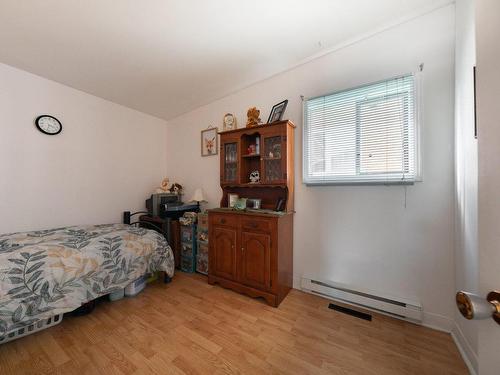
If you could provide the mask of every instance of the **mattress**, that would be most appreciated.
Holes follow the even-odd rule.
[[[174,271],[174,260],[172,251],[165,239],[160,233],[150,230],[122,224],[107,224],[91,226],[77,226],[38,231],[0,235],[0,338],[10,331],[65,312],[73,311],[84,303],[122,288],[147,272],[164,271],[172,278]]]

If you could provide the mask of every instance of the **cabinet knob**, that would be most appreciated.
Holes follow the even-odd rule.
[[[219,221],[223,224],[227,223],[226,222],[226,219],[224,218],[223,218]]]

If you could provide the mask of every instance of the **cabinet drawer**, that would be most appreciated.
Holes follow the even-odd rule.
[[[254,230],[261,231],[270,232],[272,224],[271,220],[268,220],[260,218],[242,218],[241,221],[241,225],[243,229],[248,230]]]
[[[189,226],[181,226],[181,241],[185,242],[189,242],[193,241],[193,227]]]
[[[217,225],[221,225],[235,227],[237,226],[236,221],[237,219],[232,215],[215,215],[211,216],[211,224]]]
[[[198,216],[198,227],[204,227],[204,228],[208,227],[208,216],[207,214],[199,213]]]
[[[194,273],[196,269],[196,258],[194,257],[182,257],[181,260],[181,269],[183,272]]]
[[[203,274],[208,274],[208,254],[206,255],[201,254],[197,254],[196,263],[196,271]]]

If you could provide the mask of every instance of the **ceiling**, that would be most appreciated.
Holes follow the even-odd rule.
[[[112,101],[167,120],[285,70],[346,41],[393,23],[443,5],[448,1],[426,0],[253,0],[42,0],[0,0],[0,62],[5,63]]]

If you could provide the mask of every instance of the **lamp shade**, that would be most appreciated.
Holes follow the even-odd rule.
[[[199,189],[196,189],[190,201],[191,202],[207,202],[204,197],[203,191],[201,188],[197,188]]]

